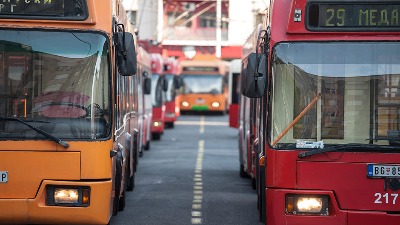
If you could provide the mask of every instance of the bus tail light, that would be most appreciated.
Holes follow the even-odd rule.
[[[329,215],[329,207],[328,196],[301,195],[289,195],[287,196],[286,197],[286,213],[288,214],[301,215],[320,215],[325,216]]]
[[[90,188],[88,187],[65,186],[54,186],[50,185],[46,187],[46,192],[47,196],[46,200],[46,204],[52,206],[78,206],[85,207],[89,206],[90,200]]]

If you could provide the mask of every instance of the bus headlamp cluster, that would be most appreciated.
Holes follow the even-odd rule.
[[[158,127],[162,126],[162,122],[160,121],[156,121],[154,122],[153,123],[153,127]]]
[[[220,105],[220,103],[218,102],[212,102],[211,106],[215,108],[218,108]]]
[[[181,103],[182,106],[187,107],[189,106],[189,103],[185,101]]]
[[[61,206],[85,206],[83,207],[89,206],[90,198],[90,188],[88,187],[82,187],[60,186],[54,186],[50,185],[46,187],[46,192],[47,196],[46,200],[46,204],[54,206],[54,205]]]
[[[286,198],[286,213],[288,214],[305,215],[322,215],[326,216],[329,215],[329,211],[328,196],[319,196],[297,195],[288,195]]]

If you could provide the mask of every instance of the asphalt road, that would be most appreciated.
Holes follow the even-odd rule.
[[[186,225],[195,224],[218,225],[260,225],[256,206],[257,198],[256,192],[252,189],[250,180],[239,176],[238,141],[237,130],[228,126],[228,116],[212,115],[182,115],[176,123],[174,128],[166,130],[159,141],[151,141],[150,151],[145,151],[143,157],[140,158],[135,180],[135,189],[127,194],[125,210],[111,219],[111,225]]]

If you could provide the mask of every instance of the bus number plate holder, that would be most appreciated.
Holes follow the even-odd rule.
[[[0,183],[7,183],[8,181],[8,171],[0,171]]]
[[[370,178],[400,178],[400,165],[392,165],[372,164],[368,164],[367,167],[367,177]]]

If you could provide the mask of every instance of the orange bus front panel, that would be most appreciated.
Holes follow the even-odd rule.
[[[220,94],[213,95],[209,94],[185,94],[187,95],[182,95],[181,100],[181,106],[180,110],[183,111],[216,111],[225,112],[226,110],[226,99],[224,95]]]
[[[3,180],[0,184],[0,199],[19,199],[34,198],[42,181],[46,179],[69,180],[79,180],[81,176],[80,170],[81,166],[80,156],[80,152],[48,152],[26,151],[0,151],[0,171],[8,174],[7,180]],[[0,209],[0,214],[7,212]]]
[[[0,224],[82,224],[107,224],[111,216],[111,211],[110,207],[111,203],[110,194],[112,191],[112,184],[110,180],[106,181],[82,182],[54,181],[45,180],[41,185],[37,195],[33,198],[25,199],[0,199]],[[46,205],[46,189],[49,185],[62,186],[70,186],[74,187],[79,186],[85,186],[90,187],[90,204],[86,207],[64,206],[50,206]]]

